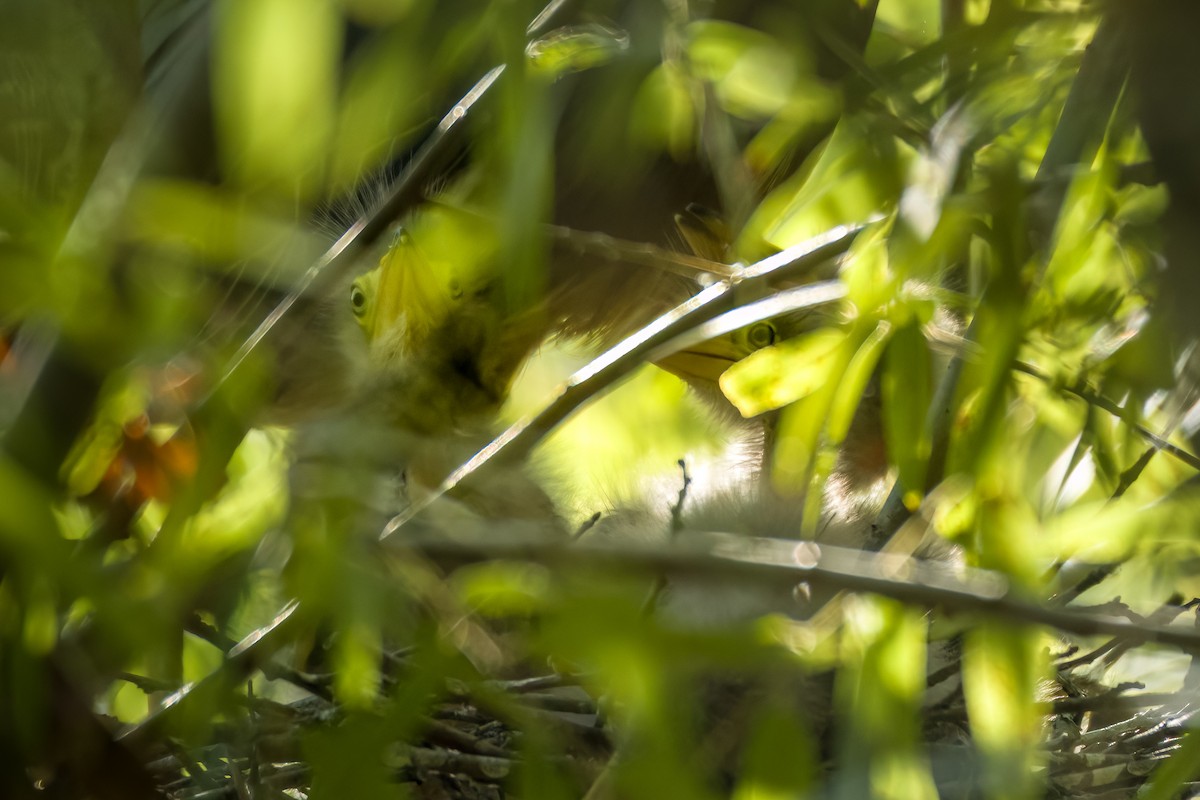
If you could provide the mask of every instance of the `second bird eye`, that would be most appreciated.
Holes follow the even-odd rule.
[[[747,333],[747,339],[751,346],[755,348],[762,348],[773,344],[776,340],[776,331],[774,325],[768,322],[762,322],[752,326]]]
[[[367,302],[367,298],[366,294],[360,286],[356,285],[351,288],[351,297],[350,297],[352,309],[354,314],[361,317],[365,313]]]

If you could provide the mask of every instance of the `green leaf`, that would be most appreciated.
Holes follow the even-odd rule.
[[[330,168],[330,182],[336,191],[350,190],[406,143],[418,121],[417,115],[425,109],[423,94],[431,91],[429,71],[423,68],[419,48],[411,41],[413,34],[405,30],[402,35],[391,34],[364,47],[349,68],[342,97],[337,109]]]
[[[837,328],[825,328],[758,351],[729,368],[720,378],[720,387],[728,400],[747,418],[793,403],[816,392],[837,376],[832,373],[840,366],[839,354],[847,333]]]
[[[841,444],[846,436],[879,360],[890,337],[890,326],[881,322],[866,338],[855,353],[847,367],[835,394],[829,417],[827,430],[830,443],[835,446]]]
[[[633,140],[656,150],[664,150],[677,159],[685,159],[691,152],[695,137],[695,111],[686,78],[677,65],[665,62],[649,74],[633,100],[634,106],[631,118],[631,133]]]
[[[391,767],[386,760],[391,738],[390,726],[381,718],[352,712],[337,727],[319,728],[304,737],[303,748],[312,771],[312,787],[308,795],[313,800],[338,800],[355,797],[399,800],[408,794],[394,781]]]
[[[607,64],[629,49],[629,38],[627,32],[597,23],[588,23],[560,28],[539,37],[527,46],[526,54],[536,71],[554,78],[570,73],[594,68]]]
[[[810,788],[817,774],[816,745],[810,733],[788,708],[768,703],[753,723],[749,740],[743,753],[742,770],[732,796],[734,800],[786,800],[804,795]]]
[[[1045,707],[1037,699],[1038,683],[1048,675],[1047,649],[1036,629],[1022,628],[992,620],[969,631],[966,637],[963,656],[964,689],[972,735],[985,756],[985,778],[990,797],[1000,800],[1017,800],[1042,796],[1038,771],[1046,756],[1041,746]]]
[[[764,118],[778,113],[790,100],[799,73],[795,57],[770,35],[742,26],[720,21],[704,20],[689,25],[687,51],[689,68],[700,78],[714,84],[717,98],[724,109],[733,115],[749,119]]]
[[[857,118],[843,118],[831,136],[796,175],[771,195],[748,225],[751,229],[762,230],[762,238],[778,247],[783,248],[805,241],[839,224],[860,223],[883,211],[894,207],[902,187],[902,179],[910,151],[901,151],[891,137],[865,127],[865,120]]]
[[[1194,728],[1185,734],[1177,749],[1168,760],[1156,769],[1150,782],[1138,795],[1139,800],[1169,800],[1181,796],[1181,791],[1186,783],[1195,779],[1200,772],[1200,736]]]
[[[218,137],[225,171],[243,186],[287,198],[309,196],[320,187],[333,120],[341,26],[334,5],[328,0],[228,0],[219,4],[214,57],[214,98]]]
[[[353,708],[370,709],[376,704],[381,683],[380,660],[382,656],[382,642],[380,629],[369,621],[351,622],[341,629],[335,643],[333,658],[334,671],[334,689],[337,696],[346,706]]]
[[[513,562],[493,562],[461,570],[453,577],[464,602],[484,614],[500,616],[528,615],[538,610],[545,600],[549,589],[550,574],[543,566]]]
[[[923,496],[926,471],[930,450],[926,420],[932,392],[931,361],[929,351],[918,320],[912,319],[893,333],[887,349],[883,379],[883,411],[885,435],[890,455],[898,467],[905,505],[914,510]]]
[[[847,790],[852,788],[865,795],[902,800],[933,800],[937,795],[921,743],[920,709],[926,678],[927,625],[921,613],[884,598],[852,596],[845,601],[846,622],[842,642],[846,663],[837,678],[837,703],[848,721],[841,743],[841,758],[847,771]]]

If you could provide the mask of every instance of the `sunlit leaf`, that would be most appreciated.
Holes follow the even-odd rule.
[[[310,196],[321,184],[325,154],[332,128],[340,24],[331,0],[249,0],[221,3],[218,18],[219,37],[215,54],[214,94],[223,161],[227,172],[243,186],[256,190],[267,190],[287,198]]]
[[[876,598],[853,597],[846,604],[846,628],[842,639],[847,664],[838,675],[837,698],[849,721],[849,729],[843,733],[842,747],[847,766],[846,784],[869,789],[870,796],[897,798],[933,798],[937,796],[921,746],[919,726],[915,723],[925,684],[926,626],[920,615],[895,603]]]
[[[833,401],[828,422],[828,433],[831,444],[837,445],[841,443],[850,429],[855,414],[864,398],[865,393],[888,343],[891,329],[887,323],[880,323],[866,338],[848,364]]]
[[[846,332],[835,328],[825,328],[758,351],[725,371],[720,378],[720,386],[725,395],[746,418],[778,408],[806,397],[829,383],[835,376],[830,373],[837,367],[841,346],[846,338]]]
[[[781,248],[807,240],[837,225],[864,222],[880,212],[891,209],[898,200],[906,158],[894,140],[862,129],[862,121],[844,117],[831,136],[796,176],[777,190],[778,201],[769,198],[750,225],[761,230],[764,239]],[[778,215],[771,218],[764,216],[773,212]]]
[[[677,65],[665,62],[651,73],[640,88],[634,100],[631,134],[636,141],[653,148],[664,150],[681,161],[691,150],[695,136],[695,122],[693,102],[684,76]]]
[[[1045,754],[1038,746],[1045,718],[1043,709],[1036,699],[1037,684],[1047,673],[1046,653],[1042,639],[1036,630],[1018,628],[996,621],[968,632],[963,657],[963,680],[972,733],[986,757],[986,772],[989,795],[996,798],[1033,798],[1041,795],[1036,771],[1042,764]]]
[[[544,568],[523,564],[497,562],[458,572],[455,577],[465,603],[485,614],[500,616],[527,615],[537,610],[545,599],[548,587],[549,576]]]
[[[889,453],[899,468],[899,480],[904,489],[904,502],[911,510],[916,508],[924,492],[925,474],[930,448],[926,423],[932,391],[931,359],[924,336],[916,320],[911,320],[894,331],[888,346],[882,383],[884,427]]]

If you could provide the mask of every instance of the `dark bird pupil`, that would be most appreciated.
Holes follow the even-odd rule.
[[[365,295],[360,288],[355,287],[352,291],[351,298],[352,307],[356,311],[361,311],[365,305],[366,300]]]
[[[776,336],[774,326],[769,323],[759,323],[751,328],[749,332],[749,339],[751,344],[756,347],[764,347],[774,343]]]

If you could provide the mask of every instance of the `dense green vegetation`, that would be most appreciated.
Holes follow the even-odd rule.
[[[1200,195],[1194,9],[1177,0],[832,0],[489,2],[414,0],[9,0],[0,17],[0,797],[375,798],[1181,797],[1196,791],[1194,706],[1200,503],[1196,497],[1195,206]]]

